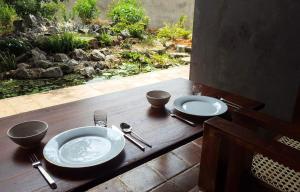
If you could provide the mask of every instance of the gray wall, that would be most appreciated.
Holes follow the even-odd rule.
[[[196,0],[195,7],[194,27],[192,60],[190,78],[193,80],[201,82],[251,98],[264,102],[266,105],[265,112],[286,120],[290,120],[292,115],[298,89],[300,82],[300,22],[300,0]]]
[[[156,28],[164,26],[164,23],[172,23],[177,22],[180,16],[185,15],[188,17],[187,22],[187,27],[192,27],[193,22],[194,0],[142,0],[142,4],[145,9],[146,13],[150,18],[150,27],[152,28]],[[100,10],[102,19],[103,18],[107,17],[106,16],[107,9],[109,5],[113,0],[99,0],[98,2],[98,6]],[[70,0],[67,4],[70,9],[76,0]]]

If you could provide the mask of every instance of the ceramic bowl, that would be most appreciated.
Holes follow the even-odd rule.
[[[14,142],[24,148],[30,148],[37,147],[46,134],[48,128],[48,124],[42,121],[28,121],[16,125],[10,128],[7,132],[8,137]]]
[[[171,96],[168,92],[160,90],[155,90],[147,92],[146,96],[148,101],[154,109],[155,108],[161,108],[165,106],[165,104],[167,104]]]

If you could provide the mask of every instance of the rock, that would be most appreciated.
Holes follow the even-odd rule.
[[[123,38],[127,38],[131,36],[129,31],[126,29],[124,30],[122,30],[121,33],[120,33]]]
[[[16,79],[31,79],[32,77],[32,75],[30,69],[23,68],[19,68],[14,72],[13,77]]]
[[[26,24],[31,27],[37,27],[38,25],[38,21],[36,17],[34,15],[30,14],[27,16],[26,15],[25,21],[26,19]]]
[[[42,72],[41,77],[44,78],[53,78],[62,77],[63,75],[63,73],[60,67],[51,67]]]
[[[67,62],[68,65],[74,65],[72,66],[77,65],[78,65],[78,61],[74,60],[76,59],[72,59],[68,61]]]
[[[80,70],[80,74],[88,78],[90,78],[94,75],[92,74],[95,74],[95,71],[93,67],[86,67]]]
[[[174,47],[174,42],[172,41],[166,41],[164,44],[164,46],[168,49],[172,47]]]
[[[104,61],[105,60],[105,56],[101,51],[97,50],[93,50],[91,53],[90,58],[91,60],[96,61]]]
[[[37,60],[39,61],[34,62],[33,67],[46,69],[47,68],[52,67],[56,64],[52,62],[47,60]]]
[[[13,21],[14,31],[17,32],[24,32],[25,29],[23,20],[22,19],[18,19],[18,20]]]
[[[154,44],[155,47],[150,50],[151,51],[155,52],[159,54],[163,54],[166,53],[166,47],[165,47],[158,41],[157,40]]]
[[[182,53],[186,52],[185,51],[187,46],[186,45],[182,45],[178,44],[177,46],[176,44],[176,51]]]
[[[69,58],[66,54],[62,53],[58,53],[54,55],[54,61],[57,62],[66,62],[70,59]]]
[[[16,57],[16,61],[17,63],[22,62],[26,62],[29,58],[30,60],[31,54],[29,53],[24,53],[20,55],[21,56]]]
[[[60,63],[59,66],[61,69],[64,75],[65,74],[69,74],[73,72],[74,72],[75,65],[71,65],[63,63]]]
[[[19,63],[17,66],[17,68],[24,68],[25,69],[30,68],[30,65],[25,63]]]
[[[48,29],[48,33],[52,34],[60,32],[59,31],[59,29],[55,26],[49,26]]]
[[[106,56],[112,53],[111,52],[108,48],[103,48],[99,50]]]
[[[72,54],[72,58],[78,60],[87,60],[88,58],[88,54],[84,51],[81,49],[75,49]]]
[[[79,29],[78,28],[78,33],[85,34],[87,34],[89,31],[89,29],[84,27]]]
[[[185,49],[185,52],[190,53],[192,52],[192,47],[191,46],[187,46]]]
[[[5,73],[3,72],[1,73],[0,74],[0,80],[4,80],[5,76]]]
[[[187,53],[180,53],[174,52],[176,53],[170,53],[170,56],[174,58],[177,58],[188,57],[191,55]]]
[[[46,53],[42,51],[38,48],[34,48],[36,49],[32,49],[31,52],[32,58],[34,62],[36,62],[40,60],[44,60],[48,59],[46,57]]]
[[[46,70],[45,69],[39,68],[33,68],[30,70],[31,74],[32,77],[30,78],[35,79],[40,78],[42,73]]]
[[[105,69],[106,65],[105,67],[105,63],[102,62],[98,62],[94,65],[94,69],[97,70],[101,70]]]
[[[184,57],[179,59],[184,62],[186,64],[190,64],[191,60],[191,57]]]

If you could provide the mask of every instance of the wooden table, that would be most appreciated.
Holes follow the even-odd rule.
[[[80,191],[96,185],[112,178],[144,163],[191,141],[201,136],[203,131],[202,126],[203,119],[193,119],[199,122],[199,126],[192,127],[178,120],[171,117],[164,111],[151,109],[145,97],[147,91],[155,89],[161,89],[170,92],[172,96],[170,101],[166,107],[172,108],[173,100],[180,96],[192,94],[192,82],[184,79],[175,79],[172,80],[128,90],[105,95],[47,108],[12,116],[0,119],[0,145],[1,149],[0,162],[0,191],[5,192],[48,191]],[[43,141],[45,143],[54,136],[66,130],[77,127],[89,125],[93,125],[93,112],[98,109],[106,110],[108,114],[108,125],[118,125],[122,122],[126,122],[132,125],[137,132],[142,134],[145,139],[153,145],[153,148],[147,148],[144,153],[134,145],[126,141],[125,148],[118,157],[111,161],[100,166],[87,169],[68,170],[55,167],[45,162],[41,154],[44,144],[39,148],[34,150],[42,161],[44,166],[57,183],[58,187],[56,190],[50,188],[37,170],[32,168],[28,156],[29,152],[20,148],[6,137],[6,132],[8,128],[17,123],[29,120],[43,120],[49,124],[49,129],[47,134]],[[248,99],[203,85],[201,85],[202,94],[217,97],[223,97],[245,107],[257,109],[263,107],[262,103]]]

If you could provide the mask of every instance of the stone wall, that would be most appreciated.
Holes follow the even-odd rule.
[[[164,26],[164,23],[172,23],[177,22],[180,16],[185,15],[188,17],[187,20],[187,27],[193,28],[192,27],[193,22],[194,0],[142,0],[143,7],[145,8],[146,12],[146,13],[150,18],[150,27],[153,28],[158,28]],[[101,18],[105,18],[106,17],[107,9],[109,5],[113,0],[99,0],[98,2],[98,6],[100,10],[101,14],[100,16]],[[70,9],[76,0],[71,0],[67,3],[67,7]]]
[[[253,0],[249,1],[245,0],[196,0],[195,9],[192,60],[190,78],[193,80],[198,81],[248,97],[264,102],[266,105],[265,112],[286,120],[291,119],[296,99],[297,92],[300,84],[300,61],[299,57],[300,45],[300,27],[299,23],[300,15],[300,0]]]

